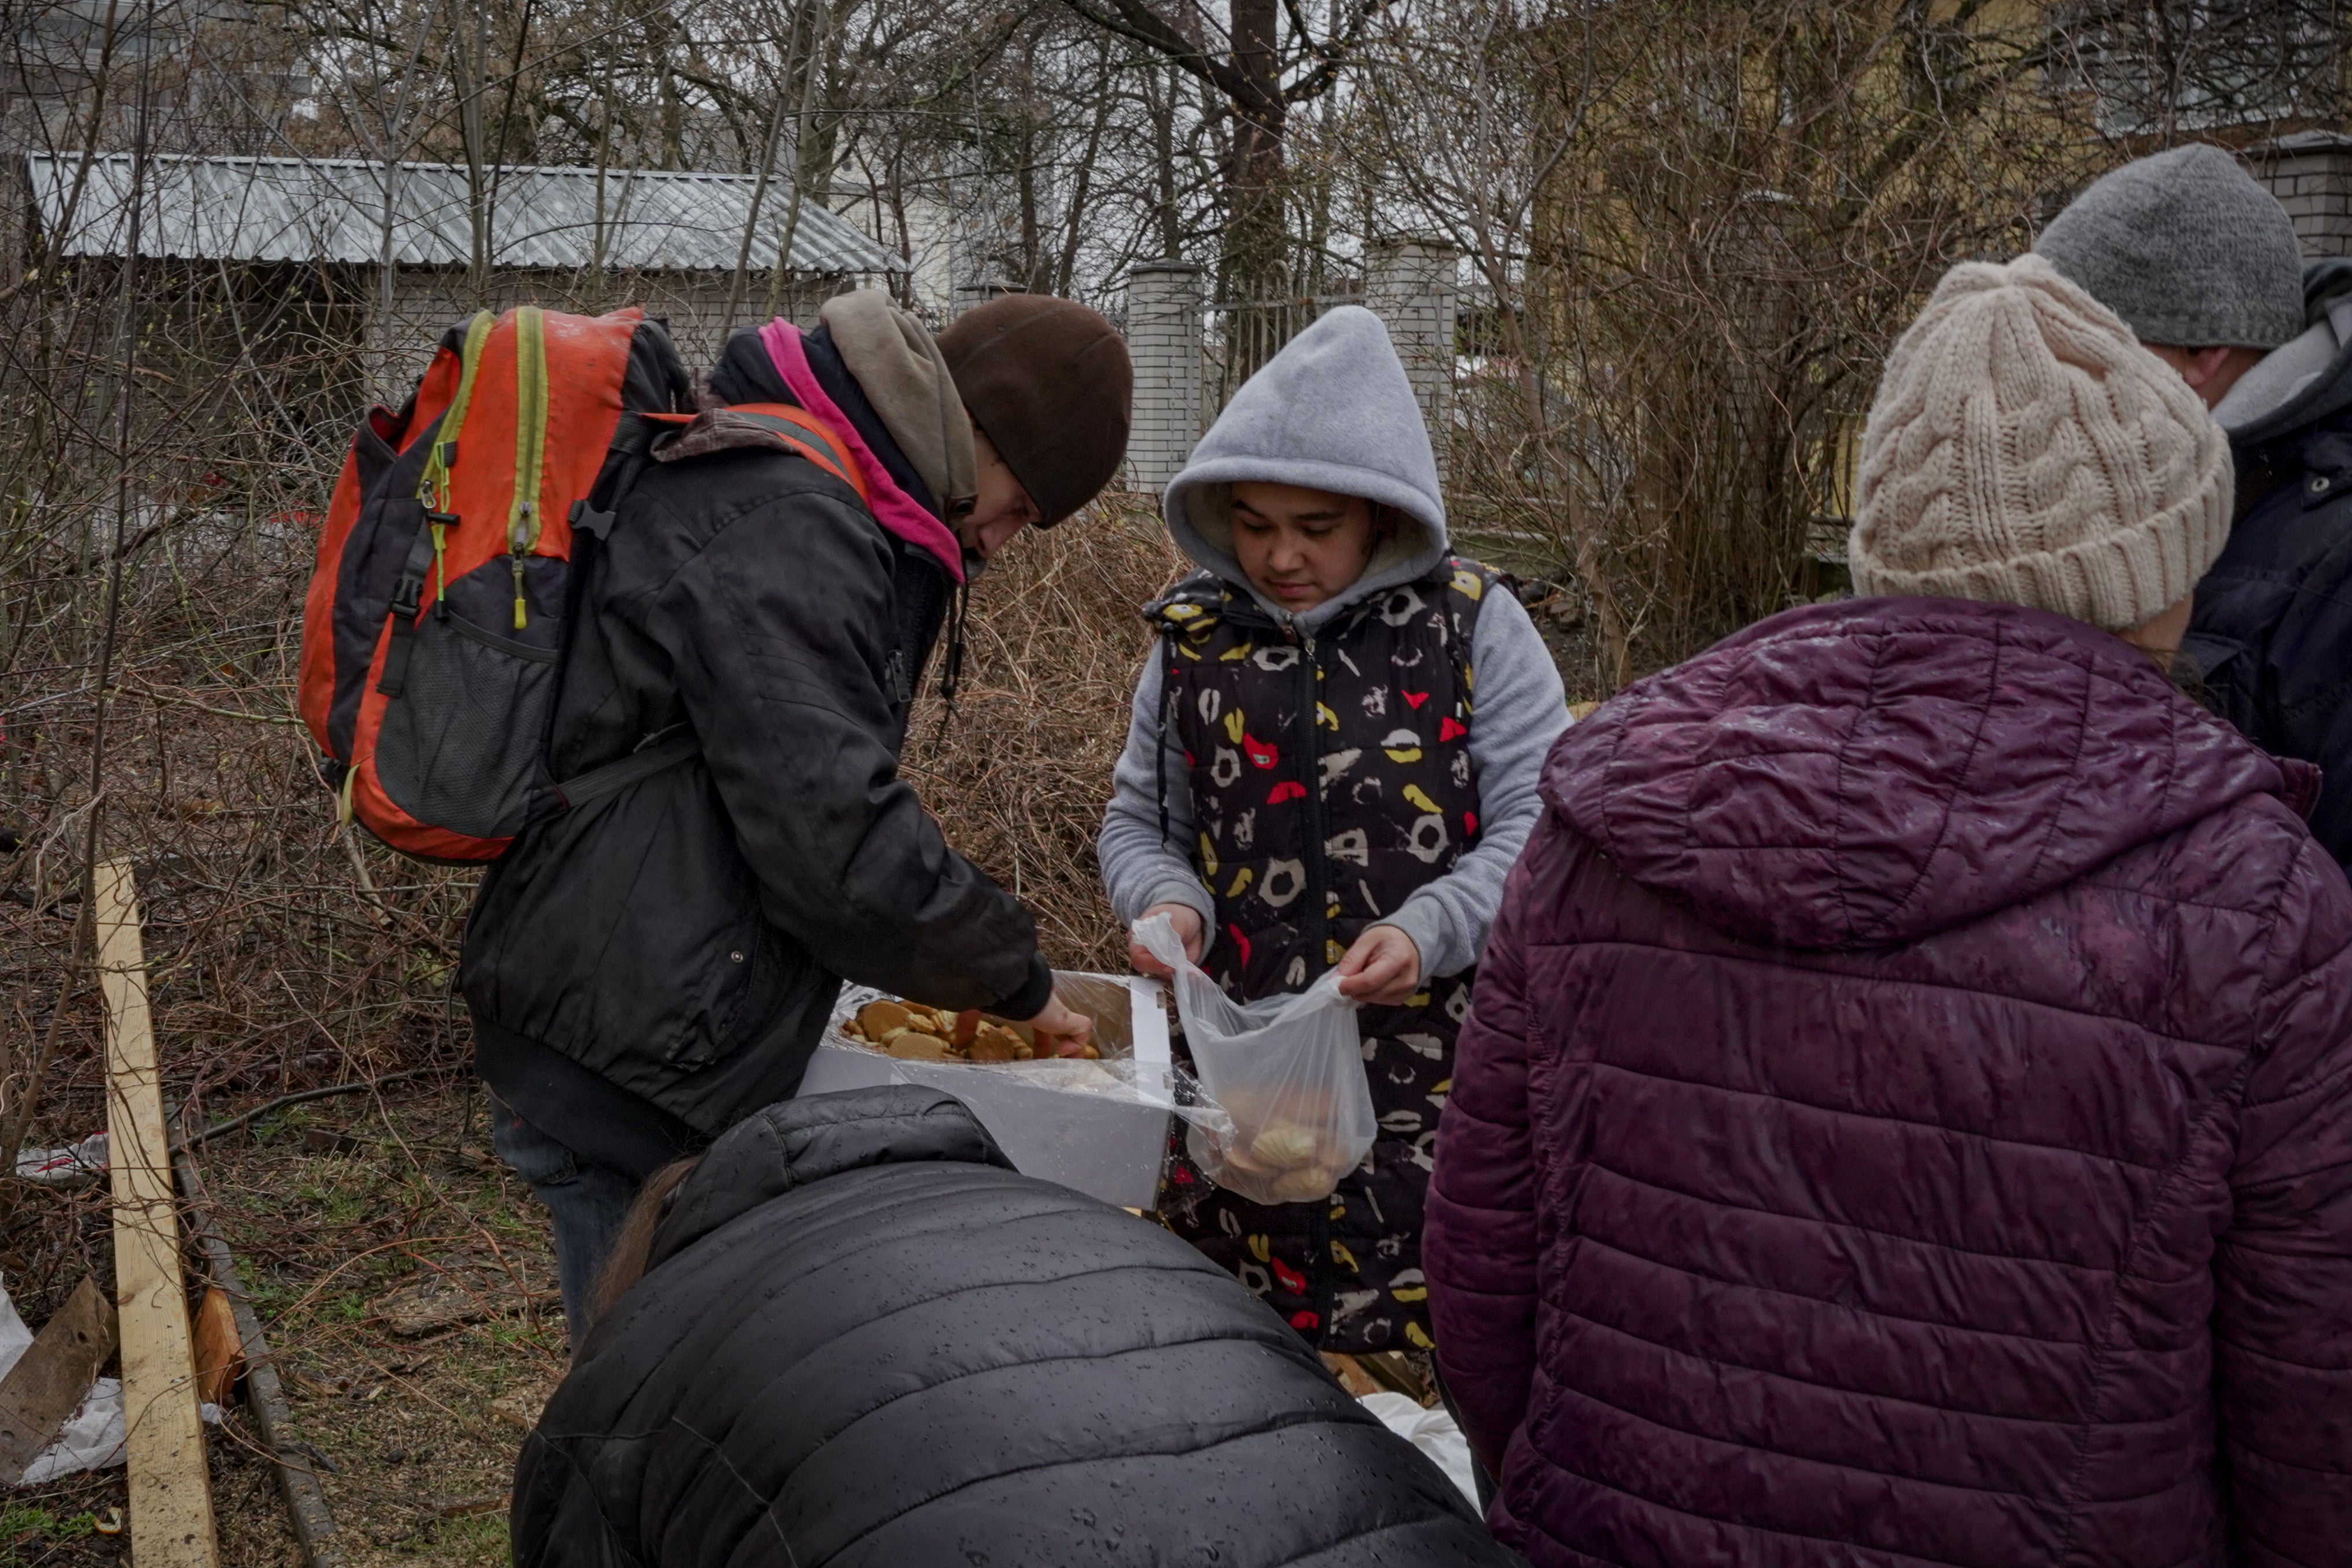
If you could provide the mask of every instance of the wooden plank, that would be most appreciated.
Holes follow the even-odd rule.
[[[0,1489],[17,1486],[26,1468],[46,1448],[84,1398],[98,1373],[116,1347],[116,1310],[92,1278],[86,1276],[0,1383]]]
[[[247,1381],[247,1407],[263,1442],[272,1454],[282,1496],[309,1568],[342,1568],[343,1560],[334,1541],[336,1527],[310,1460],[291,1446],[291,1416],[258,1317],[252,1309],[232,1256],[213,1218],[201,1179],[189,1154],[183,1151],[174,1160],[180,1192],[188,1205],[189,1226],[213,1283],[227,1294],[241,1335]]]
[[[141,1568],[218,1568],[218,1553],[172,1184],[172,1170],[148,996],[138,910],[129,862],[112,859],[96,868],[96,928],[101,985],[108,1007],[109,1121],[119,1317],[125,1405],[131,1556]]]

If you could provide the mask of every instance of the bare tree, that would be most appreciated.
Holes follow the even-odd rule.
[[[1228,24],[1220,29],[1192,0],[1063,0],[1071,10],[1095,26],[1136,41],[1213,89],[1231,124],[1224,174],[1224,242],[1222,260],[1227,289],[1244,294],[1285,288],[1288,244],[1286,139],[1294,110],[1330,91],[1364,36],[1366,26],[1390,0],[1353,0],[1319,36],[1296,0],[1230,0]]]

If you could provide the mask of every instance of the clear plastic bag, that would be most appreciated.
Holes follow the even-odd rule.
[[[1307,990],[1237,1005],[1189,959],[1167,915],[1156,915],[1136,923],[1135,934],[1148,951],[1171,969],[1178,1011],[1202,1089],[1224,1114],[1188,1117],[1187,1149],[1194,1163],[1217,1184],[1255,1202],[1272,1204],[1321,1200],[1363,1159],[1378,1132],[1352,1002],[1339,994],[1336,972],[1328,972]]]

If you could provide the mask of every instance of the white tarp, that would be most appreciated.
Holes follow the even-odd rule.
[[[18,1485],[37,1485],[72,1473],[112,1467],[125,1462],[125,1424],[121,1384],[116,1378],[99,1378],[53,1441],[26,1468]],[[34,1335],[23,1322],[4,1286],[0,1283],[0,1379],[4,1379],[33,1342]],[[200,1407],[206,1422],[220,1420],[219,1408],[207,1403]]]

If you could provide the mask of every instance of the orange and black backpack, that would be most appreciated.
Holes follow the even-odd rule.
[[[608,793],[696,754],[691,734],[658,737],[636,752],[568,781],[551,777],[547,747],[586,550],[603,537],[664,427],[690,421],[690,383],[663,325],[632,306],[593,319],[525,307],[453,326],[402,411],[373,408],[361,423],[333,492],[306,600],[299,701],[344,815],[400,852],[439,862],[495,860],[530,821]],[[797,407],[761,405],[738,407],[775,430],[776,438],[864,492],[863,476],[835,436]]]

